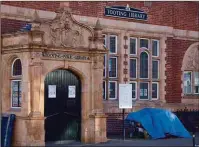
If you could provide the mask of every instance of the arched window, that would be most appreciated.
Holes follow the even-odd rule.
[[[11,70],[12,74],[11,87],[11,107],[14,108],[20,108],[21,106],[21,83],[22,67],[21,62],[19,58],[17,58],[13,61],[12,66],[12,72]]]
[[[22,68],[20,58],[19,60],[18,58],[14,60],[12,68],[12,76],[18,76],[22,75]]]
[[[148,53],[146,52],[142,52],[140,55],[140,78],[148,78]]]

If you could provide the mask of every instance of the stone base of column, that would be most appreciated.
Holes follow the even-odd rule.
[[[93,136],[90,141],[92,142],[90,143],[97,143],[106,142],[107,140],[107,135],[106,137],[107,131],[106,124],[107,116],[105,114],[101,113],[97,113],[90,115],[90,118],[93,123],[91,124],[95,125],[93,127],[94,129],[92,135],[93,133]]]

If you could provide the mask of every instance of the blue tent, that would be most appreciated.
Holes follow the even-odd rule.
[[[166,133],[167,133],[174,136],[186,138],[191,138],[191,136],[190,134],[185,128],[181,122],[176,115],[171,112],[172,111],[162,109],[154,108],[145,108],[136,112],[129,113],[126,118],[127,121],[133,121],[141,123],[143,127],[148,133],[151,137],[153,139],[164,138]]]

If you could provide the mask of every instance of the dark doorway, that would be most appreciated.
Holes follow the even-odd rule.
[[[72,140],[80,140],[81,130],[81,82],[79,78],[73,73],[68,70],[60,69],[52,72],[47,75],[45,79],[45,112],[44,114],[46,118],[45,121],[45,141],[51,141]]]

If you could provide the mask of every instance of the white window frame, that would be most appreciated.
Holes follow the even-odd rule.
[[[140,96],[140,89],[141,89],[139,84],[139,99],[140,100],[144,100],[142,101],[149,100],[150,95],[149,94],[149,82],[139,82],[140,85],[142,83],[147,83],[148,85],[148,92],[147,90],[148,94],[148,99],[141,99]]]
[[[199,94],[199,92],[197,93],[195,91],[195,87],[196,85],[195,84],[196,72],[198,72],[199,75],[199,72],[198,71],[193,71],[194,75],[193,73],[194,77],[193,78],[194,83],[193,81],[194,90],[194,94],[196,94],[196,95]],[[198,78],[199,78],[199,77],[198,76]]]
[[[104,78],[108,76],[106,74],[107,70],[106,72],[107,64],[107,55],[105,53],[104,58],[105,58],[104,69],[105,75],[104,73]]]
[[[136,53],[135,54],[131,54],[131,47],[130,49],[131,45],[130,47],[130,40],[129,43],[129,54],[132,55],[137,55],[137,38],[135,37],[130,37],[130,39],[135,39],[136,41],[135,48],[136,46],[135,51]]]
[[[152,39],[151,47],[152,51],[152,57],[159,57],[160,53],[159,55],[160,51],[160,41],[156,39]],[[157,56],[154,56],[153,53],[153,41],[157,41]]]
[[[137,72],[138,66],[137,68],[138,63],[137,62],[137,58],[130,58],[130,60],[136,60],[136,77],[134,78],[132,78],[130,75],[130,79],[138,79],[137,78]],[[130,62],[129,65],[129,69],[131,69],[130,66]],[[131,71],[130,70],[130,72],[131,72]],[[130,73],[129,72],[129,74],[130,74]]]
[[[154,100],[158,100],[159,98],[159,82],[152,82],[152,85],[155,84],[157,84],[157,98],[153,98],[152,96],[152,92],[151,95],[151,99]],[[153,88],[151,88],[151,89],[153,93]],[[151,86],[151,87],[152,87],[152,86]]]
[[[12,98],[13,94],[12,83],[14,81],[21,81],[21,85],[22,84],[22,80],[11,80],[11,108],[20,109],[22,108],[20,107],[13,107],[13,96]],[[21,94],[21,96],[22,96],[22,95]],[[21,98],[22,100],[22,97]]]
[[[191,71],[184,71],[183,74],[183,93],[184,95],[188,95],[193,93],[193,81],[192,83],[193,77],[193,72]],[[188,73],[191,72],[191,92],[189,93],[185,93],[184,88],[184,74],[187,73]]]
[[[153,70],[153,61],[158,61],[158,75],[157,79],[159,79],[159,75],[160,69],[159,71],[160,65],[160,61],[156,59],[152,59],[152,72]],[[157,78],[153,78],[153,75],[152,74],[152,79],[155,80]]]
[[[108,75],[110,79],[111,78],[117,78],[118,77],[117,74],[118,66],[117,57],[113,56],[110,56],[109,59],[108,68],[108,72],[109,72],[110,60],[112,58],[116,58],[116,77],[110,77],[110,75]],[[110,73],[108,73],[108,74],[109,74]]]
[[[108,90],[108,94],[109,100],[116,100],[117,98],[117,81],[109,81]],[[109,95],[110,89],[110,83],[115,83],[115,98],[110,98],[110,93]]]
[[[150,42],[150,39],[146,38],[139,38],[139,48],[143,48],[149,50],[150,46],[149,48]],[[141,42],[140,44],[141,40],[141,39],[148,40],[148,48],[144,47],[142,47],[140,46]]]
[[[20,58],[15,58],[12,63],[11,70],[12,73],[11,74],[12,77],[20,77],[22,75],[13,75],[13,68],[15,62],[17,62],[15,61],[19,59],[21,63],[21,61]],[[21,69],[22,67],[22,62],[21,64]],[[22,72],[22,71],[21,70],[21,72]]]
[[[135,83],[135,98],[132,98],[132,100],[136,100],[137,98],[137,82],[135,81],[131,81],[130,84],[133,83]]]
[[[102,34],[105,42],[104,47],[107,48],[107,35],[106,34]]]
[[[117,54],[117,42],[118,44],[117,39],[117,35],[109,35],[108,39],[109,37],[109,54]],[[114,53],[110,52],[110,37],[115,37],[116,42],[115,40],[115,48],[116,46],[115,51]]]
[[[139,59],[139,66],[141,62],[140,63],[141,56],[140,58],[141,53],[145,52],[148,54],[148,78],[141,78],[140,74],[139,76],[139,78],[142,79],[149,79],[149,72],[150,72],[149,68],[150,62],[149,64],[150,60],[150,57],[148,52],[147,51],[144,51],[140,52]],[[139,69],[140,70],[140,66]],[[138,72],[140,73],[140,71]]]
[[[103,80],[103,85],[105,81],[105,85],[104,94],[105,94],[103,98],[103,100],[106,100],[107,96],[106,98],[106,82],[107,81]]]

